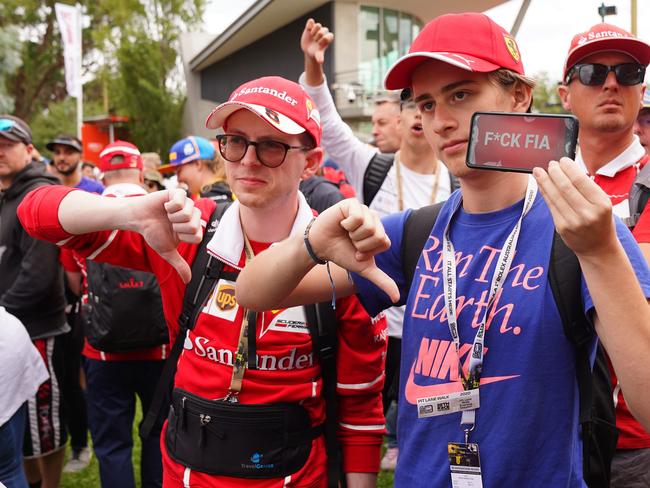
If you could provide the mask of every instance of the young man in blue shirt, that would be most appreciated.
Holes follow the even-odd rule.
[[[631,408],[641,422],[650,426],[650,404],[647,375],[650,346],[650,273],[633,238],[621,223],[612,219],[611,203],[605,194],[568,159],[550,163],[548,171],[536,167],[532,178],[525,174],[469,169],[465,163],[471,116],[476,111],[526,112],[531,104],[532,82],[525,76],[516,42],[506,31],[482,14],[443,15],[427,25],[411,46],[410,53],[395,64],[386,77],[387,89],[410,88],[421,112],[424,134],[462,186],[442,209],[428,239],[409,288],[403,270],[401,247],[407,212],[386,217],[381,227],[376,216],[355,201],[347,200],[320,215],[301,238],[292,238],[259,255],[237,279],[237,299],[241,305],[255,309],[327,299],[334,287],[338,296],[356,292],[370,314],[394,305],[406,305],[403,340],[398,424],[400,452],[394,485],[414,487],[483,486],[584,487],[574,348],[566,337],[547,275],[555,229],[578,257],[582,271],[582,308],[595,326],[591,346],[595,352],[597,334],[608,351]],[[464,473],[452,472],[458,459],[471,465]],[[332,287],[325,266],[314,265],[330,260]],[[452,413],[434,416],[430,413],[448,407]],[[252,279],[257,285],[254,296],[247,291]],[[348,280],[345,269],[354,272]]]

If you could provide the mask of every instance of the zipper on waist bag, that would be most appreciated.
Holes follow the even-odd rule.
[[[198,444],[199,442],[199,447],[203,447],[205,443],[205,430],[206,426],[210,423],[212,419],[210,415],[200,414],[200,422],[199,439]]]

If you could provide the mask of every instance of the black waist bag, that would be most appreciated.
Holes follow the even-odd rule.
[[[216,475],[257,479],[285,477],[301,469],[309,457],[313,439],[321,434],[321,427],[312,427],[308,413],[303,407],[297,404],[285,403],[255,405],[235,404],[219,400],[210,401],[179,389],[174,389],[168,420],[165,441],[168,454],[177,462],[196,471]]]

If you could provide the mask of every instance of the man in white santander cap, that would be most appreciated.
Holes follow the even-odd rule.
[[[332,447],[338,438],[347,487],[358,488],[375,485],[384,426],[381,397],[384,378],[383,361],[386,345],[386,322],[382,315],[373,321],[354,297],[337,300],[332,322],[324,323],[312,319],[307,307],[273,307],[259,314],[238,305],[233,288],[239,272],[255,254],[292,235],[302,235],[314,216],[298,189],[299,181],[314,174],[323,156],[318,110],[300,85],[278,77],[264,77],[242,85],[207,117],[208,128],[223,127],[225,133],[217,136],[230,186],[238,199],[228,207],[205,198],[193,203],[183,191],[158,192],[137,198],[107,199],[56,187],[41,193],[32,193],[21,214],[26,227],[37,236],[73,248],[96,259],[152,271],[159,280],[166,318],[172,339],[178,336],[173,351],[183,351],[178,360],[172,351],[169,362],[178,361],[171,408],[163,433],[163,485],[167,487],[337,487],[340,456]],[[205,281],[215,283],[201,299],[193,298],[203,293]],[[193,265],[194,280],[185,289],[190,276],[189,262]],[[209,222],[201,247],[202,223]],[[183,307],[184,301],[195,304],[189,309]],[[323,324],[323,335],[314,329]]]

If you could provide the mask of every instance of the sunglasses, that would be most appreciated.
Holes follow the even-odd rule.
[[[281,165],[284,161],[289,150],[309,150],[313,148],[305,146],[291,146],[285,143],[279,141],[269,140],[255,142],[248,140],[242,136],[231,134],[216,135],[221,156],[226,160],[230,162],[239,162],[244,158],[249,146],[254,146],[258,161],[263,165],[270,168],[275,168]]]
[[[603,85],[610,71],[614,72],[617,82],[623,86],[631,86],[639,84],[644,81],[646,67],[638,63],[624,63],[612,66],[596,63],[586,63],[584,64],[577,64],[570,68],[565,78],[565,84],[569,84],[573,79],[573,75],[577,72],[577,77],[583,85],[592,86],[598,86]]]

